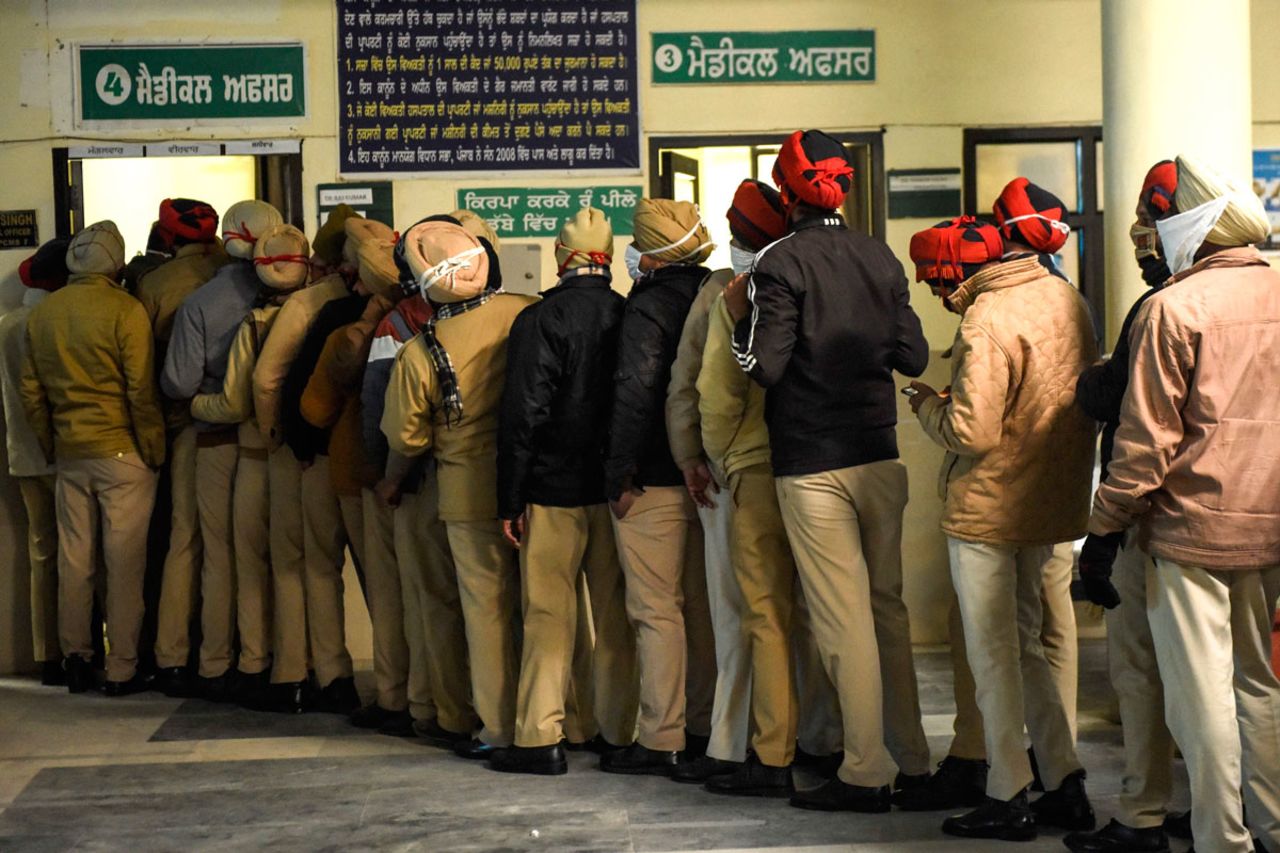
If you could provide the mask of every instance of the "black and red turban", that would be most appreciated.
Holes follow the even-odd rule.
[[[731,235],[743,247],[752,251],[758,251],[786,234],[786,209],[779,192],[760,181],[747,179],[743,181],[736,190],[730,207],[726,214]]]
[[[996,222],[1005,240],[1019,242],[1045,254],[1056,253],[1065,243],[1071,228],[1063,221],[1068,209],[1059,198],[1023,177],[1018,177],[1005,186],[993,207]]]
[[[848,159],[847,151],[839,141],[819,130],[795,131],[782,145],[771,175],[788,207],[798,200],[822,209],[833,210],[841,206],[852,187],[854,170]]]
[[[971,217],[958,217],[914,234],[910,243],[909,254],[916,267],[916,280],[954,287],[977,271],[982,265],[1001,258],[1004,251],[1003,241],[996,227]]]

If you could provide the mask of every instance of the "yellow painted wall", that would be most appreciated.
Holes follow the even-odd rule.
[[[638,0],[641,129],[644,135],[775,133],[780,137],[800,126],[849,131],[884,128],[885,168],[960,167],[962,128],[985,125],[1097,124],[1102,120],[1100,0],[787,0]],[[37,208],[42,238],[54,234],[50,148],[87,139],[217,139],[286,136],[303,138],[305,222],[315,222],[315,184],[337,180],[335,7],[331,0],[225,0],[215,6],[144,0],[121,3],[87,3],[74,0],[4,0],[0,53],[18,73],[18,85],[0,86],[0,172],[5,178],[0,209]],[[295,124],[128,131],[75,136],[71,121],[71,47],[77,41],[302,39],[308,51],[308,118]],[[652,30],[874,28],[877,32],[877,82],[873,84],[651,87],[648,49]],[[917,641],[943,640],[947,586],[934,477],[941,454],[925,441],[910,417],[904,417],[899,436],[912,479],[904,550],[908,596]],[[1280,145],[1280,102],[1272,95],[1280,78],[1280,61],[1271,47],[1280,35],[1280,0],[1253,0],[1255,128],[1259,145]],[[396,222],[408,223],[425,214],[454,208],[459,186],[514,185],[588,185],[592,177],[424,179],[395,182]],[[914,299],[934,351],[948,346],[956,323],[919,287]],[[0,252],[0,311],[19,297],[15,271],[23,252]],[[889,220],[886,240],[905,264],[910,235],[931,221]],[[1152,46],[1184,61],[1213,61],[1212,51],[1179,53],[1176,46]],[[543,241],[544,279],[554,277],[550,240]],[[946,364],[936,358],[927,376],[944,384]],[[625,291],[625,273],[618,262],[614,277]],[[645,175],[611,182],[649,183]],[[0,671],[8,668],[0,648]]]

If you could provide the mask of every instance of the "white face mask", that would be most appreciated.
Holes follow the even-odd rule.
[[[1224,195],[1204,203],[1192,209],[1158,221],[1156,225],[1160,240],[1170,271],[1175,275],[1190,268],[1195,263],[1195,255],[1219,220],[1229,203],[1230,198]]]
[[[746,273],[750,271],[754,262],[755,254],[749,250],[745,249],[730,243],[730,264],[735,275]]]
[[[630,276],[633,281],[638,280],[642,275],[640,268],[640,264],[643,253],[633,244],[627,244],[624,254],[624,263]]]

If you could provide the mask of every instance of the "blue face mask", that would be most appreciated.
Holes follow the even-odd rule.
[[[643,274],[640,269],[640,265],[642,254],[634,244],[629,244],[626,248],[624,254],[624,262],[628,272],[632,280],[638,280]]]
[[[750,272],[755,258],[755,254],[749,250],[730,243],[730,266],[735,274],[739,274]]]

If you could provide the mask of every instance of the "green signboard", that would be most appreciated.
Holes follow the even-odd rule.
[[[224,120],[295,118],[306,116],[304,48],[300,43],[270,44],[131,45],[78,46],[79,74],[79,119],[83,122],[121,121]]]
[[[594,207],[603,211],[609,219],[615,235],[629,235],[633,233],[634,210],[643,193],[642,186],[604,186],[567,189],[545,188],[503,188],[461,189],[457,191],[457,207],[471,210],[490,222],[500,237],[556,237],[567,218],[583,207]]]
[[[874,82],[876,66],[874,30],[819,30],[815,31],[725,32],[660,32],[652,34],[652,79],[654,84],[716,84]]]

